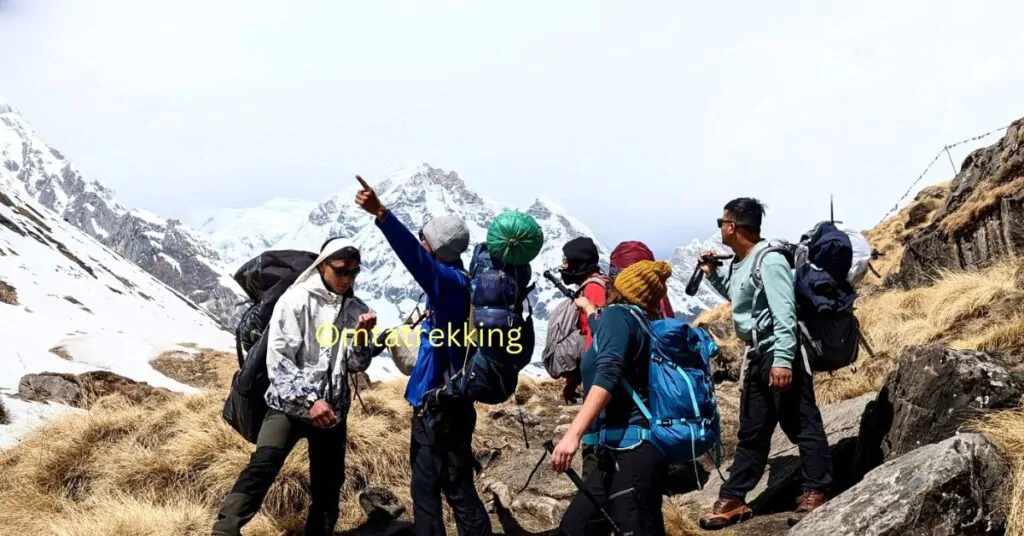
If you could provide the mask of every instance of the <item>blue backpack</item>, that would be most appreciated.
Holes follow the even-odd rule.
[[[536,285],[528,284],[532,275],[531,265],[502,265],[493,261],[484,242],[475,246],[467,277],[471,307],[470,321],[477,330],[477,345],[468,351],[463,368],[447,378],[445,384],[436,390],[435,397],[466,399],[487,404],[499,404],[508,400],[517,389],[520,371],[531,361],[535,344],[535,335],[531,305],[527,298]],[[530,314],[524,319],[524,303]]]
[[[714,448],[716,469],[721,464],[720,417],[710,366],[711,359],[720,351],[712,337],[702,328],[692,326],[674,318],[650,321],[637,306],[609,305],[627,308],[638,321],[651,342],[651,351],[648,364],[649,380],[649,405],[644,404],[640,396],[624,378],[623,384],[649,423],[648,428],[631,425],[624,428],[604,428],[583,437],[584,444],[600,443],[614,449],[635,447],[641,440],[648,440],[662,452],[670,463],[693,462],[696,467],[696,459]]]

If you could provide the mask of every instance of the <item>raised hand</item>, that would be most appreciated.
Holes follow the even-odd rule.
[[[373,189],[364,181],[360,175],[356,175],[356,179],[361,184],[361,189],[357,191],[355,199],[356,204],[360,206],[365,211],[381,219],[386,215],[386,210]]]

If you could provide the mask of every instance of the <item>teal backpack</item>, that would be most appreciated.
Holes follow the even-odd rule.
[[[674,318],[650,321],[642,310],[635,306],[611,305],[608,307],[627,307],[640,324],[650,341],[648,404],[644,404],[640,396],[624,378],[623,385],[650,424],[648,428],[632,425],[624,427],[597,427],[583,437],[583,445],[601,444],[614,449],[627,449],[635,447],[643,440],[649,441],[665,455],[669,463],[692,462],[696,469],[696,458],[715,449],[715,467],[720,468],[722,455],[720,417],[710,363],[720,348],[706,331]]]

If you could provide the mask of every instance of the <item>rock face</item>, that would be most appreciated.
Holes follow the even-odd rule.
[[[1017,407],[1024,389],[1020,381],[989,355],[978,351],[954,350],[932,345],[911,347],[904,351],[879,393],[866,412],[860,433],[857,466],[861,472],[918,448],[954,436],[965,422],[987,411]]]
[[[756,514],[760,514],[791,510],[795,505],[795,500],[800,494],[800,471],[801,465],[797,446],[790,441],[778,426],[773,436],[768,466],[760,482],[748,496],[747,501]],[[821,412],[832,455],[836,485],[840,489],[852,483],[852,476],[847,469],[854,455],[861,417],[867,404],[875,397],[874,392],[852,399],[822,407]],[[712,473],[701,491],[692,492],[680,498],[685,502],[691,502],[700,512],[710,508],[718,498],[719,490],[725,481],[716,473]],[[727,479],[728,473],[723,466],[723,474]]]
[[[999,494],[1009,467],[999,451],[982,436],[977,434],[965,434],[916,449],[873,470],[860,482],[807,516],[788,533],[793,536],[835,534],[837,528],[842,527],[842,534],[857,536],[937,536],[1003,534],[1007,517],[999,505]]]
[[[92,371],[78,375],[48,372],[24,375],[19,382],[18,396],[26,401],[47,402],[56,402],[74,407],[88,409],[94,401],[104,396],[119,394],[138,404],[147,404],[163,402],[174,394],[169,390],[155,387],[143,382],[138,382],[107,371]]]
[[[951,194],[924,232],[913,237],[906,243],[900,271],[892,280],[908,288],[927,283],[930,277],[945,269],[976,269],[985,267],[1003,258],[1017,258],[1024,254],[1024,119],[1019,119],[1008,127],[1003,138],[999,142],[970,154],[963,162],[961,170],[953,181]]]

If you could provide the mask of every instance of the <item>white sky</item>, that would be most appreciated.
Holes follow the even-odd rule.
[[[114,1],[0,0],[0,90],[53,145],[119,193],[121,201],[171,217],[189,218],[211,206],[243,207],[277,196],[318,198],[349,185],[355,172],[373,176],[411,160],[455,170],[484,195],[525,206],[537,193],[548,193],[585,222],[610,246],[623,239],[643,239],[662,256],[696,236],[709,236],[725,201],[741,195],[758,196],[769,205],[765,234],[791,238],[826,216],[829,192],[836,194],[837,218],[862,229],[876,224],[942,146],[1005,125],[1024,114],[1024,2],[905,1],[835,2],[808,1],[727,3],[697,2],[418,2]],[[950,178],[952,169],[944,155],[918,187]],[[957,167],[970,150],[997,141],[995,136],[953,150]]]

